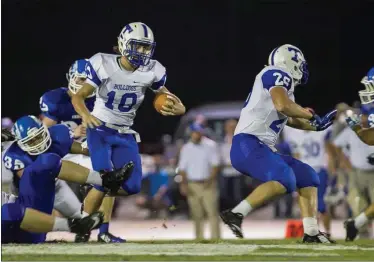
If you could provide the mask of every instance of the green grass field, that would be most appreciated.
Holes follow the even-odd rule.
[[[102,244],[94,243],[84,244],[64,243],[32,245],[2,245],[2,261],[15,261],[19,260],[28,261],[59,261],[63,260],[88,261],[120,261],[143,260],[183,260],[188,261],[195,260],[215,260],[220,261],[245,260],[300,261],[311,260],[336,261],[349,260],[374,261],[374,240],[361,240],[351,243],[346,243],[340,240],[337,245],[320,245],[302,244],[297,240],[228,240],[215,242],[207,241],[196,242],[194,241],[143,241],[129,242],[125,244]]]

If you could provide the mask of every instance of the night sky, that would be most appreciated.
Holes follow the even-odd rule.
[[[307,86],[296,88],[296,101],[302,105],[314,108],[317,112],[323,114],[337,103],[343,101],[350,103],[358,99],[357,91],[363,88],[359,81],[374,64],[374,1],[254,1],[250,0],[204,1],[171,1],[155,0],[151,1],[77,0],[2,0],[2,117],[9,116],[14,119],[26,114],[39,114],[39,98],[45,91],[67,85],[65,75],[71,63],[77,59],[90,57],[98,52],[112,53],[112,49],[123,26],[128,23],[142,21],[152,28],[157,44],[154,57],[167,68],[168,78],[166,86],[183,100],[187,109],[204,103],[231,100],[245,100],[252,86],[254,78],[267,62],[269,53],[277,46],[287,43],[295,45],[302,50],[309,64],[310,80]],[[153,94],[149,92],[135,120],[135,129],[142,135],[143,141],[155,141],[164,133],[173,133],[179,118],[162,117],[152,107]]]

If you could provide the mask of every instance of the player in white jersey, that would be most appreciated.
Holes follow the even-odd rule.
[[[337,111],[332,111],[322,118],[295,103],[294,92],[295,86],[306,83],[308,76],[307,65],[303,54],[297,47],[286,44],[274,49],[269,56],[269,64],[256,77],[252,90],[243,107],[233,140],[230,155],[233,167],[242,173],[250,176],[262,182],[250,195],[231,210],[227,210],[221,213],[221,217],[237,237],[243,237],[241,226],[243,218],[252,210],[260,206],[269,200],[280,195],[298,190],[299,194],[299,202],[303,219],[304,233],[303,242],[331,243],[332,241],[324,234],[319,232],[317,222],[317,187],[319,183],[318,175],[310,166],[289,156],[281,155],[276,153],[275,144],[285,124],[298,129],[317,131],[322,131],[330,126]]]
[[[327,145],[331,132],[330,128],[320,132],[315,132],[297,129],[286,126],[283,131],[284,140],[290,145],[292,156],[312,167],[317,173],[319,177],[320,183],[317,189],[318,199],[318,211],[320,214],[326,233],[330,236],[331,224],[331,219],[325,203],[324,198],[329,181],[329,177],[327,169],[328,164],[327,149],[328,145]]]
[[[149,89],[155,92],[162,92],[170,94],[169,98],[161,113],[165,115],[180,115],[185,113],[185,108],[179,98],[169,92],[165,87],[166,77],[166,69],[157,61],[152,59],[155,46],[153,31],[145,23],[136,22],[127,25],[123,28],[118,38],[118,50],[120,55],[98,53],[90,58],[86,70],[88,77],[84,85],[72,98],[72,102],[76,111],[82,118],[83,122],[87,127],[87,141],[94,170],[110,170],[125,163],[134,162],[134,169],[132,174],[122,186],[122,190],[118,193],[122,195],[131,195],[140,192],[142,174],[140,157],[138,149],[139,135],[131,129],[137,110],[143,101],[145,92]],[[86,197],[84,204],[84,210],[89,213],[97,210],[105,194],[103,187],[95,187]],[[96,92],[96,101],[92,113],[87,110],[84,100],[94,92]]]

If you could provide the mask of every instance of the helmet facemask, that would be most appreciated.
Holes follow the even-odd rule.
[[[156,44],[155,42],[151,43],[151,42],[133,39],[127,40],[124,47],[123,44],[121,40],[119,38],[119,50],[122,55],[126,57],[129,62],[135,67],[144,66],[148,65],[153,55]]]
[[[20,148],[24,151],[31,155],[38,155],[48,150],[51,145],[52,142],[48,128],[43,125],[39,128],[34,127],[30,129],[27,133],[27,137],[18,140],[17,142]],[[15,134],[16,136],[17,138],[17,134]]]

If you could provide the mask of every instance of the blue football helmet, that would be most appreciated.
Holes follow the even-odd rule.
[[[299,84],[306,84],[308,80],[309,76],[308,66],[305,58],[303,54],[300,49],[295,46],[289,44],[285,44],[278,47],[273,50],[269,56],[268,61],[268,65],[275,66],[283,68],[289,72],[294,80],[295,86]]]
[[[52,142],[48,128],[41,123],[35,116],[24,116],[18,119],[15,123],[12,129],[12,133],[14,134],[18,144],[21,149],[31,155],[38,155],[47,151],[50,146]]]
[[[154,36],[152,31],[146,24],[139,22],[134,22],[125,26],[122,30],[118,38],[118,50],[121,54],[121,55],[126,57],[129,62],[135,67],[144,66],[148,65],[153,55],[156,43],[154,40]]]
[[[363,90],[359,91],[359,96],[362,104],[369,104],[374,102],[374,67],[372,67],[367,74],[361,81],[362,85],[363,83],[365,87],[365,90]]]
[[[69,84],[68,85],[69,90],[74,94],[76,94],[80,88],[82,88],[83,84],[87,77],[87,75],[86,68],[89,62],[88,60],[84,59],[79,59],[81,60],[77,60],[70,66],[69,71],[66,75]],[[96,94],[94,93],[89,96],[90,98]]]

